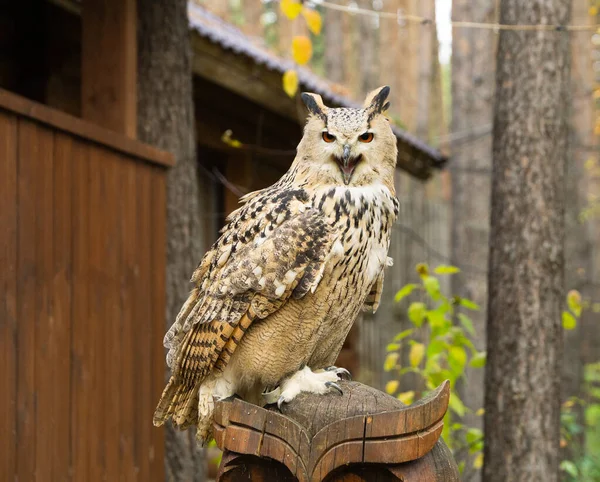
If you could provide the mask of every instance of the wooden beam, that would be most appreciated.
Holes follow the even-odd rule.
[[[137,122],[136,102],[137,62],[136,0],[86,0],[82,9],[82,115],[84,119],[132,138],[136,138]]]
[[[170,167],[176,164],[172,153],[164,151],[85,121],[44,105],[37,103],[4,90],[0,88],[0,114],[5,111],[11,112],[51,127],[55,130],[69,133],[77,137],[91,141],[113,150],[157,165]]]
[[[197,34],[193,34],[191,38],[193,53],[192,69],[194,74],[199,76],[271,110],[276,113],[299,124],[303,124],[306,117],[306,111],[298,99],[290,99],[281,87],[281,73],[263,67],[247,56],[238,54],[226,49]]]

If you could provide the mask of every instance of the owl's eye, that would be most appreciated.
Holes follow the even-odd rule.
[[[322,131],[322,137],[325,142],[330,143],[334,142],[336,138],[336,137],[332,135],[328,132],[324,131],[323,133]]]
[[[374,137],[373,133],[369,132],[365,132],[365,133],[359,136],[359,141],[364,143],[368,143],[372,141]]]

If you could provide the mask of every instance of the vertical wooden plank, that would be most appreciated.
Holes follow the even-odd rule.
[[[93,371],[94,348],[91,342],[89,312],[90,282],[89,262],[90,228],[90,172],[89,145],[77,141],[73,146],[72,181],[72,257],[73,261],[72,294],[73,300],[72,304],[71,363],[71,453],[73,481],[84,480],[98,480],[90,477],[92,469],[91,462],[90,440],[96,437],[94,419],[90,404],[92,388],[94,384]]]
[[[106,458],[106,471],[108,480],[118,480],[120,467],[120,423],[122,395],[120,391],[120,382],[122,343],[120,330],[121,326],[121,277],[122,253],[121,224],[120,219],[122,215],[120,200],[122,195],[121,184],[121,171],[127,161],[125,157],[102,148],[101,153],[103,177],[105,179],[104,192],[102,197],[106,214],[106,230],[102,233],[103,237],[104,276],[106,280],[104,284],[105,294],[103,301],[105,316],[101,324],[104,358],[104,362],[100,367],[99,377],[103,379],[103,396],[104,402],[101,408],[105,413],[105,422],[103,426],[104,451]]]
[[[165,367],[165,352],[162,342],[165,330],[166,280],[166,170],[158,168],[154,168],[152,188],[151,210],[152,216],[152,234],[151,238],[152,276],[151,298],[153,303],[152,310],[152,322],[151,347],[150,351],[152,358],[152,385],[151,400],[156,404],[161,394],[164,385]],[[150,457],[150,469],[156,482],[164,480],[164,427],[158,428],[153,427],[151,436]]]
[[[137,62],[136,0],[86,0],[82,10],[82,114],[83,118],[132,138],[136,138],[137,124],[136,102]]]
[[[71,296],[72,282],[72,211],[72,174],[75,162],[80,162],[80,159],[74,157],[73,140],[69,135],[59,133],[55,134],[53,199],[53,244],[54,254],[52,286],[53,311],[54,315],[51,336],[48,341],[52,349],[53,363],[46,369],[53,371],[47,375],[53,382],[53,397],[52,401],[53,419],[52,431],[47,442],[51,447],[54,466],[53,480],[59,481],[70,480],[71,460],[70,444],[71,428],[71,318],[72,300]]]
[[[90,368],[92,380],[90,391],[91,396],[87,401],[89,407],[90,429],[93,435],[88,439],[90,458],[88,480],[106,480],[106,459],[104,451],[104,428],[106,423],[104,401],[104,383],[106,375],[104,367],[104,340],[103,336],[105,316],[105,284],[107,280],[103,278],[105,260],[103,250],[104,238],[107,227],[106,219],[108,215],[103,194],[106,190],[106,180],[103,174],[102,159],[96,146],[89,144],[89,170],[90,174],[89,193],[89,255],[88,259],[89,267],[89,299],[87,331],[84,340],[93,351]]]
[[[0,183],[0,267],[0,291],[2,295],[0,299],[0,380],[2,380],[3,393],[0,399],[0,474],[6,474],[7,479],[13,480],[15,473],[17,430],[16,422],[17,396],[17,240],[18,227],[17,205],[17,121],[15,116],[0,113]]]
[[[95,437],[90,439],[90,449],[94,474],[89,480],[112,480],[118,470],[118,451],[119,447],[118,434],[119,412],[118,408],[120,401],[118,355],[120,348],[119,336],[115,337],[115,324],[120,323],[119,280],[119,271],[120,237],[117,220],[119,215],[118,207],[119,189],[116,155],[96,146],[90,146],[90,173],[92,181],[90,187],[90,249],[89,258],[90,268],[89,341],[94,347],[94,354],[92,399],[90,403],[95,433]]]
[[[140,464],[139,480],[144,481],[151,479],[149,463],[150,441],[153,409],[156,401],[151,399],[151,355],[150,351],[152,327],[152,318],[150,298],[151,278],[155,275],[152,271],[152,262],[149,241],[154,234],[152,230],[150,209],[152,196],[150,166],[137,163],[137,231],[143,241],[138,244],[139,279],[137,277],[135,302],[136,315],[135,324],[137,336],[137,343],[133,358],[134,368],[137,374],[137,387],[135,400],[136,412],[136,439],[135,444],[138,451],[137,457]]]
[[[106,421],[106,413],[104,402],[105,383],[106,378],[104,352],[104,323],[106,318],[105,303],[106,293],[104,271],[106,261],[103,253],[108,214],[105,203],[104,194],[106,190],[106,180],[103,174],[102,158],[99,153],[97,146],[89,144],[90,174],[89,194],[90,198],[89,221],[89,295],[88,330],[86,334],[86,341],[93,350],[91,369],[92,379],[91,396],[88,400],[91,423],[91,429],[94,436],[89,438],[90,465],[88,480],[106,480],[106,456],[104,450],[104,429]]]
[[[35,357],[36,352],[35,335],[36,322],[36,236],[35,221],[37,216],[41,216],[44,212],[37,212],[36,198],[37,194],[37,160],[39,152],[37,127],[34,123],[20,119],[18,123],[18,154],[19,158],[18,177],[18,260],[17,268],[18,279],[18,309],[17,362],[18,366],[17,385],[17,458],[16,479],[20,481],[35,480],[36,421],[35,414]]]
[[[138,340],[136,322],[136,308],[134,304],[136,297],[135,289],[140,269],[137,253],[139,241],[136,227],[137,201],[136,176],[136,164],[129,160],[123,160],[120,172],[121,184],[120,210],[122,263],[121,280],[121,324],[120,328],[121,336],[122,354],[120,378],[121,410],[121,421],[119,426],[121,447],[120,468],[120,480],[129,481],[139,480],[139,461],[135,457],[134,449],[135,431],[135,415],[137,408],[134,403],[137,382],[139,374],[135,368],[133,354]]]
[[[44,126],[36,125],[36,133],[37,155],[33,161],[36,179],[35,201],[35,216],[32,220],[35,224],[36,276],[36,291],[34,299],[36,316],[35,329],[35,403],[36,411],[35,442],[36,446],[35,450],[36,478],[55,480],[53,476],[53,454],[54,434],[56,427],[55,408],[53,404],[54,395],[56,352],[55,324],[51,291],[53,260],[53,167],[54,133]],[[29,362],[33,361],[30,355]]]

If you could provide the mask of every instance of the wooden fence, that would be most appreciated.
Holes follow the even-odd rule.
[[[0,90],[0,389],[0,479],[26,481],[164,480],[162,431],[152,426],[152,414],[164,382],[163,354],[165,271],[165,168],[173,162],[170,155],[69,116]]]

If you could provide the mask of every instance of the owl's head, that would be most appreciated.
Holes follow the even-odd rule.
[[[308,118],[303,137],[298,147],[297,167],[315,177],[320,184],[363,186],[379,183],[392,186],[397,157],[396,138],[387,119],[383,113],[390,105],[386,102],[390,89],[384,85],[368,94],[362,108],[329,108],[324,105],[320,95],[309,93],[303,93],[302,98],[309,112]]]

